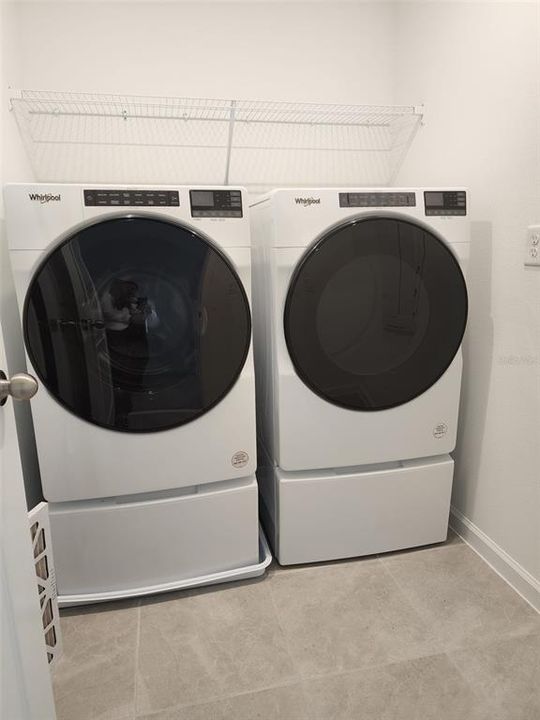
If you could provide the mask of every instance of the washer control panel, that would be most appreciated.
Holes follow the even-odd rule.
[[[416,204],[415,192],[352,192],[350,193],[339,193],[339,201],[340,207],[414,207]]]
[[[424,191],[425,216],[466,216],[466,191]]]
[[[190,190],[191,217],[221,218],[240,218],[243,216],[242,209],[242,198],[240,190],[221,190],[201,189],[199,190]]]
[[[179,207],[179,195],[178,191],[161,190],[139,190],[127,189],[125,190],[97,189],[84,190],[84,202],[85,206],[142,206],[149,207],[153,206],[162,207]]]

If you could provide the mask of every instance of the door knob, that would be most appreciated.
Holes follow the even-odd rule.
[[[3,371],[0,371],[0,406],[5,404],[9,395],[16,400],[28,400],[34,396],[38,390],[39,385],[36,379],[31,375],[24,373],[17,373],[8,379]]]

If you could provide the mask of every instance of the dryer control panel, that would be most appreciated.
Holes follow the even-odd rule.
[[[105,189],[84,189],[84,202],[85,206],[108,206],[112,207],[121,206],[129,206],[133,207],[142,206],[148,207],[157,206],[179,207],[179,195],[178,191],[161,190]]]
[[[97,189],[97,190],[84,190],[84,205],[92,207],[150,207],[154,206],[159,207],[178,207],[180,204],[180,198],[177,190],[123,190]]]
[[[424,191],[425,216],[462,216],[466,215],[466,191]]]
[[[348,193],[339,193],[339,201],[340,207],[414,207],[416,204],[416,197],[414,192],[352,192]]]
[[[221,190],[202,189],[198,190],[190,190],[191,217],[238,218],[242,218],[242,198],[240,190]]]

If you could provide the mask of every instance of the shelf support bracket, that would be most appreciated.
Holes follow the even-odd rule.
[[[230,107],[229,134],[228,135],[227,150],[225,172],[224,184],[227,185],[229,184],[229,178],[232,147],[236,109],[237,100],[232,100]]]

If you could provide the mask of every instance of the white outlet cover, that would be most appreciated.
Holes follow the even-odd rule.
[[[527,228],[527,238],[526,243],[524,265],[528,267],[540,267],[540,225],[532,225]]]

